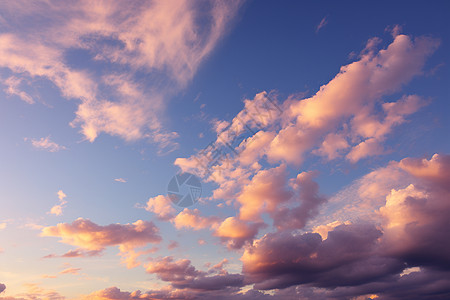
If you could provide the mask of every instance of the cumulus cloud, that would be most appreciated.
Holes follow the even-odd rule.
[[[392,188],[399,188],[402,182],[408,182],[412,175],[406,172],[396,163],[373,172],[331,199],[328,207],[321,215],[319,208],[328,201],[319,192],[319,187],[313,180],[315,172],[302,172],[295,178],[288,178],[287,165],[301,165],[309,152],[329,160],[344,159],[351,163],[355,163],[365,158],[385,153],[384,143],[397,125],[407,122],[407,118],[429,102],[419,95],[400,95],[396,101],[383,99],[398,92],[413,78],[421,74],[426,60],[438,47],[440,41],[427,37],[415,37],[398,34],[388,46],[380,50],[381,39],[371,38],[356,61],[342,67],[337,75],[312,96],[307,98],[291,95],[281,105],[277,105],[277,95],[261,92],[252,99],[244,99],[244,108],[230,121],[216,120],[214,127],[217,133],[215,144],[188,158],[177,158],[175,164],[185,172],[194,173],[218,185],[213,192],[212,200],[224,199],[228,205],[236,205],[239,214],[222,221],[214,231],[214,235],[218,236],[232,248],[251,247],[253,241],[269,216],[273,221],[272,225],[279,231],[306,230],[320,232],[328,240],[329,234],[341,226],[350,226],[365,218],[369,222],[381,222],[378,209],[386,204],[386,197]],[[208,168],[208,163],[213,161],[216,147],[233,147],[238,155],[225,158]],[[271,108],[261,114],[261,103]],[[191,221],[202,228],[208,225]],[[265,117],[257,119],[258,112]]]
[[[253,223],[242,221],[235,217],[229,217],[222,222],[217,228],[214,233],[214,235],[220,237],[220,239],[226,243],[229,248],[239,249],[247,242],[251,243],[261,228],[265,227],[265,223],[259,222]]]
[[[310,220],[318,214],[320,205],[326,202],[326,197],[319,195],[319,187],[317,183],[312,180],[317,174],[314,172],[301,172],[293,182],[294,190],[298,191],[296,197],[292,200],[300,204],[294,207],[282,206],[277,208],[272,214],[274,222],[274,226],[280,229],[300,229],[304,228],[309,220]]]
[[[297,286],[289,291],[298,297],[302,295],[305,299],[324,298],[346,299],[351,297],[373,295],[386,299],[395,299],[410,296],[414,299],[427,299],[429,291],[434,291],[437,298],[445,298],[449,291],[445,286],[450,270],[450,247],[444,237],[450,226],[447,216],[450,211],[448,186],[450,182],[447,174],[450,160],[448,155],[436,154],[430,159],[420,159],[408,158],[397,163],[392,161],[389,166],[373,172],[357,182],[359,187],[364,186],[369,188],[367,192],[361,194],[363,199],[367,199],[369,206],[376,210],[373,218],[361,218],[352,222],[335,221],[315,228],[315,233],[295,233],[288,231],[269,233],[247,246],[241,259],[243,263],[243,273],[248,281],[255,283],[256,289],[270,289]],[[404,185],[404,180],[393,180],[397,187],[389,189],[386,181],[390,179],[381,176],[389,170],[395,170],[390,177],[402,177],[413,183]],[[385,191],[384,203],[374,207],[374,199],[379,197],[378,193]],[[416,294],[410,292],[408,287],[414,283],[422,282],[424,286],[412,288]],[[439,276],[444,279],[434,286],[429,284]],[[378,190],[370,188],[369,182],[375,187],[385,187]],[[353,193],[360,193],[357,187]]]
[[[220,134],[215,143],[221,145],[230,141],[232,136],[239,136],[245,132],[251,136],[233,146],[238,153],[246,153],[246,148],[251,146],[251,160],[244,155],[241,162],[240,156],[232,161],[226,161],[211,169],[227,174],[231,173],[246,165],[250,161],[254,162],[262,159],[274,163],[301,164],[308,152],[323,156],[330,160],[344,157],[352,163],[371,156],[385,153],[383,144],[395,127],[405,122],[407,117],[425,105],[428,101],[417,95],[402,95],[399,100],[392,102],[383,101],[384,97],[397,92],[414,77],[420,75],[426,60],[438,47],[440,41],[427,37],[419,37],[413,38],[407,35],[398,34],[385,49],[377,50],[380,39],[374,38],[369,40],[365,49],[361,52],[359,60],[342,67],[339,73],[329,82],[321,87],[319,91],[311,97],[303,99],[295,95],[288,97],[281,106],[281,112],[261,121],[252,117],[255,103],[274,103],[273,96],[265,92],[259,93],[255,97],[244,101],[244,108]],[[184,171],[192,172],[224,186],[223,177],[203,172],[205,163],[211,160],[213,148],[188,158],[179,158],[174,162]],[[258,143],[247,143],[256,139]],[[224,123],[218,120],[217,124]]]
[[[154,213],[158,219],[164,220],[168,220],[173,219],[176,212],[177,211],[173,208],[172,203],[169,197],[162,195],[158,195],[158,196],[150,198],[147,203],[145,209],[150,212]]]
[[[383,234],[370,224],[359,224],[357,225],[341,225],[328,233],[328,237],[324,242],[319,234],[307,233],[296,236],[286,232],[274,234],[268,234],[256,242],[255,246],[247,249],[242,257],[243,265],[243,272],[256,284],[256,288],[263,289],[283,288],[294,285],[313,283],[318,286],[327,287],[335,287],[341,285],[352,285],[371,281],[384,272],[403,269],[401,263],[396,264],[394,259],[388,259],[375,256],[374,249],[378,238]]]
[[[159,234],[159,229],[151,222],[139,220],[131,224],[112,224],[104,226],[98,225],[89,220],[80,218],[71,223],[60,223],[55,226],[46,227],[42,229],[41,236],[48,237],[57,237],[61,238],[61,242],[67,244],[79,247],[84,250],[91,251],[96,254],[102,251],[109,246],[118,246],[121,254],[129,267],[134,267],[138,265],[136,259],[139,255],[148,253],[145,251],[135,252],[136,248],[145,246],[150,243],[158,243],[162,240]],[[74,252],[74,254],[79,254],[79,252]]]
[[[78,1],[66,6],[56,2],[37,1],[32,6],[22,1],[1,4],[4,21],[8,23],[7,30],[0,35],[0,66],[9,69],[13,74],[7,82],[7,93],[17,95],[29,103],[33,103],[33,95],[29,95],[21,89],[21,83],[32,82],[36,77],[50,80],[61,92],[63,97],[77,100],[79,104],[72,126],[79,126],[86,139],[92,142],[102,133],[119,136],[127,140],[147,138],[171,150],[174,146],[173,138],[178,134],[163,129],[159,115],[163,111],[165,99],[171,96],[167,91],[179,91],[191,80],[199,66],[210,53],[225,33],[240,6],[240,1],[212,1],[202,5],[188,1],[167,2],[156,0],[133,4],[125,2],[111,3],[103,0],[94,5],[87,1]],[[84,53],[89,61],[85,68],[73,68],[70,58],[75,53]],[[144,82],[137,80],[139,70],[152,75],[155,80]],[[35,23],[29,27],[29,20],[44,18],[48,21]],[[106,63],[108,68],[102,68]]]
[[[186,208],[178,214],[173,220],[174,225],[177,229],[186,228],[191,228],[197,230],[208,228],[215,228],[217,225],[220,219],[215,216],[205,217],[200,215],[200,211],[197,209],[191,210]]]

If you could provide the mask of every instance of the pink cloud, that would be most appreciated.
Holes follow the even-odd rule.
[[[177,289],[185,289],[203,291],[208,291],[221,290],[230,287],[243,287],[243,276],[239,274],[230,274],[220,268],[215,270],[221,273],[217,275],[211,275],[206,272],[197,270],[193,265],[192,267],[190,260],[184,259],[178,260],[174,260],[173,257],[163,257],[165,258],[151,260],[147,266],[146,271],[152,274],[156,274],[160,279],[171,283],[171,286]]]
[[[61,274],[69,274],[78,275],[80,270],[82,269],[80,268],[68,268],[64,269],[64,270],[59,273]]]
[[[261,228],[265,227],[264,223],[260,222],[256,223],[251,223],[242,221],[235,217],[229,217],[222,222],[217,228],[214,232],[214,235],[221,238],[221,240],[225,242],[229,248],[234,249],[239,249],[247,242],[251,243]]]
[[[317,33],[328,24],[327,17],[324,17],[317,26],[316,29],[316,33]]]
[[[176,211],[172,206],[172,204],[171,200],[167,196],[159,195],[157,196],[149,199],[145,208],[148,211],[152,212],[156,215],[158,219],[164,220],[168,220],[173,219]]]
[[[121,3],[98,2],[94,6],[84,0],[68,5],[56,3],[36,2],[31,11],[22,2],[1,4],[9,30],[0,35],[0,66],[10,69],[14,74],[7,83],[7,91],[31,103],[33,98],[20,89],[20,81],[38,78],[48,79],[59,89],[64,97],[79,100],[79,105],[72,126],[79,126],[86,139],[92,142],[102,133],[118,136],[128,141],[147,138],[170,150],[177,146],[173,140],[178,134],[163,130],[159,115],[164,111],[164,101],[172,95],[165,87],[170,86],[170,91],[179,91],[192,79],[199,66],[212,51],[228,29],[241,4],[240,1],[214,1],[203,7],[189,1],[179,1],[175,3],[163,1],[143,2],[137,5],[125,5]],[[121,66],[122,72],[114,75],[105,70],[99,76],[89,70],[73,70],[66,62],[66,53],[74,49],[88,50],[92,59],[113,66]],[[162,74],[158,83],[139,83],[134,79],[138,70]],[[49,21],[32,28],[23,20],[42,15]],[[200,23],[205,30],[200,34],[197,29]],[[105,39],[113,39],[116,43],[105,43]]]
[[[344,286],[354,286],[353,290],[348,290],[349,295],[361,295],[363,290],[371,290],[373,294],[390,294],[384,287],[383,282],[401,282],[419,276],[425,281],[440,274],[445,277],[450,267],[449,251],[450,245],[445,239],[445,233],[450,227],[448,217],[450,206],[447,200],[450,196],[448,170],[450,163],[447,155],[436,154],[430,159],[419,159],[407,158],[398,163],[392,162],[389,167],[381,169],[379,174],[373,172],[359,183],[361,187],[369,187],[369,191],[362,193],[356,187],[352,193],[361,193],[362,197],[369,201],[369,208],[375,209],[372,203],[373,199],[378,199],[380,191],[384,192],[384,203],[380,205],[376,215],[363,221],[364,214],[355,222],[344,222],[338,221],[315,227],[314,231],[321,234],[311,233],[295,234],[290,231],[279,231],[275,233],[269,233],[247,246],[241,259],[243,263],[243,273],[248,281],[255,283],[257,289],[283,288],[298,285],[297,291],[313,286],[326,289],[322,290],[323,295],[333,294],[336,287],[344,294]],[[387,179],[380,174],[390,174],[396,189],[385,185]],[[418,270],[403,273],[406,266],[421,266]],[[405,187],[402,180],[394,179],[401,176],[411,183]],[[371,185],[382,187],[381,191],[370,190]],[[372,289],[366,289],[367,285],[372,285]],[[365,206],[364,202],[357,205]]]
[[[52,214],[59,216],[62,215],[62,210],[67,203],[68,202],[64,199],[68,196],[61,190],[59,190],[57,194],[58,196],[59,202],[60,203],[52,207],[49,213]]]
[[[61,150],[65,150],[68,149],[64,146],[58,144],[50,140],[50,136],[45,137],[47,138],[42,138],[38,140],[36,139],[30,139],[32,146],[37,149],[41,150],[45,150],[51,152],[57,152]],[[28,140],[27,138],[24,140]]]
[[[221,219],[215,216],[205,217],[200,215],[200,211],[197,209],[191,210],[186,208],[178,214],[173,220],[174,224],[177,229],[186,228],[191,228],[197,230],[208,228],[215,228],[220,220]]]

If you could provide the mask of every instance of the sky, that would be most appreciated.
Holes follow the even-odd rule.
[[[450,299],[450,118],[450,1],[224,1],[36,1],[1,1],[0,6],[0,259],[0,299],[90,299]]]

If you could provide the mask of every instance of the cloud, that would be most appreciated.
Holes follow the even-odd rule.
[[[61,274],[69,274],[78,275],[80,270],[82,269],[80,268],[68,268],[64,269],[64,270],[59,273]]]
[[[168,2],[158,0],[133,4],[124,2],[112,3],[103,0],[93,5],[87,1],[78,1],[68,5],[43,1],[35,2],[29,10],[29,4],[21,1],[1,4],[8,30],[0,35],[0,66],[9,69],[13,74],[7,85],[7,93],[19,95],[25,101],[32,103],[33,95],[29,95],[20,89],[20,83],[30,83],[36,78],[42,78],[50,81],[60,90],[63,97],[76,100],[78,104],[76,116],[71,125],[79,127],[85,138],[92,142],[102,133],[118,136],[128,141],[147,138],[170,150],[177,146],[173,141],[177,134],[163,129],[160,116],[165,106],[165,101],[186,86],[193,77],[200,65],[212,51],[227,31],[240,6],[240,1],[208,1],[207,6],[187,1]],[[71,63],[71,56],[84,53],[88,64],[75,68]],[[139,72],[145,72],[152,80],[139,79]],[[30,27],[30,21],[45,17],[46,22],[36,22]]]
[[[190,260],[185,259],[175,260],[171,256],[162,258],[151,260],[146,267],[146,271],[152,274],[156,274],[158,278],[164,281],[170,282],[172,287],[179,289],[190,289],[202,291],[222,290],[228,287],[242,287],[244,278],[241,274],[230,274],[219,267],[220,274],[216,275],[210,275],[206,272],[197,270],[193,265],[192,267]]]
[[[449,291],[444,280],[435,286],[428,285],[435,277],[448,278],[450,270],[450,245],[444,237],[450,226],[447,216],[450,212],[450,206],[447,200],[450,196],[448,170],[450,160],[448,155],[436,154],[430,159],[422,159],[408,158],[375,171],[363,177],[352,191],[364,200],[356,205],[365,206],[364,199],[368,201],[368,210],[377,210],[371,218],[364,218],[365,208],[355,213],[362,212],[359,219],[355,218],[352,222],[338,221],[315,227],[314,231],[319,233],[297,233],[289,231],[280,231],[267,234],[246,247],[241,259],[243,263],[243,273],[247,281],[255,283],[255,289],[279,289],[297,285],[294,295],[303,295],[304,299],[327,298],[345,299],[365,295],[377,295],[384,299],[395,299],[414,295],[409,290],[410,284],[422,282],[422,287],[414,286],[416,295],[422,295],[426,300],[429,290],[437,293],[433,296],[444,298]],[[393,184],[398,187],[389,189],[387,182],[393,177],[401,177],[411,183],[404,186],[404,180],[393,180]],[[384,203],[378,203],[379,193],[384,193]],[[363,193],[358,187],[369,187]],[[314,291],[308,290],[312,287],[320,288]],[[382,174],[391,174],[385,179]],[[308,297],[303,292],[312,294]]]
[[[41,150],[45,150],[51,152],[57,152],[61,150],[65,150],[68,149],[64,146],[58,144],[50,140],[50,136],[45,137],[47,138],[42,138],[38,140],[36,139],[30,139],[32,146],[37,149]],[[28,140],[27,138],[24,140]]]
[[[173,219],[176,211],[173,207],[172,205],[172,201],[167,196],[161,195],[156,196],[149,199],[145,208],[147,211],[152,212],[156,215],[158,219],[163,220],[169,220]]]
[[[386,199],[386,205],[380,208],[380,213],[383,219],[384,235],[384,243],[387,252],[406,261],[412,265],[429,266],[450,271],[450,265],[450,244],[443,237],[450,226],[450,222],[447,217],[450,212],[450,204],[448,200],[450,196],[448,169],[450,165],[450,156],[435,154],[430,160],[409,158],[401,161],[399,165],[418,179],[417,184],[411,184],[401,189],[393,189]]]
[[[445,155],[435,154],[430,160],[424,159],[410,158],[406,158],[399,162],[399,166],[406,171],[414,176],[424,180],[427,182],[440,189],[449,189],[448,185],[450,176],[450,155]]]
[[[226,242],[228,247],[234,249],[239,249],[247,242],[251,243],[261,228],[265,227],[264,223],[260,222],[254,223],[250,223],[242,221],[237,218],[233,217],[229,217],[222,222],[217,228],[214,233],[214,235],[220,237],[222,241]]]
[[[67,204],[67,201],[64,199],[68,196],[61,190],[59,190],[57,194],[59,199],[59,204],[56,205],[52,207],[49,213],[52,214],[59,216],[62,215],[62,211],[63,207]]]
[[[26,288],[27,292],[18,294],[12,296],[0,297],[0,300],[17,300],[38,299],[59,300],[63,300],[67,298],[63,296],[54,290],[48,289],[43,288],[34,283],[25,283],[24,286]],[[1,288],[1,283],[0,286]]]
[[[172,250],[176,248],[180,247],[179,243],[175,241],[171,241],[169,245],[167,246],[168,250]]]
[[[200,215],[200,211],[197,209],[191,210],[186,208],[178,214],[173,220],[174,225],[177,229],[186,228],[191,228],[197,230],[208,228],[213,228],[217,227],[217,225],[220,219],[216,216],[206,217]]]
[[[268,222],[262,216],[269,216],[277,230],[320,230],[324,237],[328,235],[323,226],[334,223],[348,225],[359,223],[362,218],[367,218],[368,222],[378,220],[377,210],[384,205],[390,190],[411,179],[411,174],[405,174],[397,163],[374,172],[330,200],[329,204],[321,214],[318,208],[328,200],[320,194],[318,186],[313,180],[315,172],[302,172],[295,178],[288,178],[286,168],[290,165],[300,166],[309,153],[331,160],[344,159],[351,163],[386,152],[384,144],[396,126],[407,121],[408,117],[429,102],[419,95],[400,95],[396,101],[383,99],[388,96],[400,92],[403,86],[421,73],[426,60],[439,46],[439,40],[427,37],[412,37],[399,33],[387,47],[380,49],[381,39],[371,38],[361,52],[358,60],[342,67],[337,75],[310,97],[291,95],[280,106],[274,93],[261,92],[252,99],[244,99],[244,108],[231,121],[215,120],[214,127],[218,134],[215,144],[188,158],[176,158],[175,163],[182,171],[197,174],[206,180],[218,184],[211,199],[224,199],[228,205],[235,205],[238,209],[238,214],[229,218],[227,222],[236,225],[228,228],[231,235],[235,232],[234,228],[242,229],[246,234],[242,239],[227,245],[243,246],[258,236],[254,229]],[[232,147],[237,154],[209,165],[214,160],[216,148]],[[225,239],[230,238],[223,229],[220,233],[215,229],[214,234]],[[265,110],[260,109],[265,105],[271,109]],[[208,225],[198,225],[202,228]]]
[[[310,220],[318,214],[320,205],[326,202],[326,198],[320,195],[319,194],[319,187],[317,183],[312,180],[317,175],[316,172],[303,172],[298,174],[296,179],[293,181],[294,189],[298,191],[298,195],[294,198],[294,202],[298,201],[299,205],[292,207],[283,206],[276,209],[272,214],[274,222],[274,226],[281,230],[286,229],[303,229],[309,220]]]
[[[317,26],[316,29],[316,33],[320,32],[318,31],[325,27],[328,23],[327,17],[325,16],[320,22]]]
[[[281,202],[285,202],[293,196],[292,192],[286,189],[286,166],[283,165],[276,168],[260,171],[252,178],[251,182],[244,187],[241,193],[236,199],[240,203],[239,216],[240,219],[250,221],[261,221],[261,214],[264,212],[273,212]]]
[[[20,99],[29,104],[34,104],[35,102],[31,96],[29,94],[22,90],[19,87],[23,80],[23,79],[15,77],[16,76],[11,76],[2,82],[2,83],[8,87],[3,90],[9,95],[15,95],[19,97]]]
[[[272,117],[259,120],[253,117],[255,110],[259,103],[265,103],[269,106],[276,102],[274,96],[265,92],[258,93],[255,97],[244,101],[244,108],[220,134],[215,141],[215,145],[231,145],[239,153],[250,155],[248,159],[244,156],[221,162],[212,167],[204,168],[211,160],[214,148],[208,149],[188,158],[178,158],[174,163],[184,171],[191,172],[222,185],[221,190],[226,184],[223,174],[228,175],[245,167],[244,178],[250,177],[258,169],[254,167],[248,168],[248,162],[268,161],[273,164],[289,164],[300,165],[311,150],[313,154],[325,157],[329,160],[345,157],[348,161],[355,163],[364,158],[385,153],[384,142],[396,126],[405,122],[407,117],[427,104],[427,100],[417,95],[403,95],[397,101],[389,102],[383,101],[384,97],[397,92],[414,77],[423,74],[422,70],[426,60],[439,46],[439,41],[428,37],[419,37],[413,38],[407,35],[398,34],[385,49],[378,50],[379,39],[373,38],[368,41],[358,60],[342,67],[337,75],[312,96],[304,99],[292,94],[281,105],[281,113],[275,108],[268,111]],[[245,136],[244,140],[240,140],[236,143],[230,143],[233,137]],[[213,170],[212,174],[204,172],[209,169]],[[217,124],[229,124],[219,120]],[[254,140],[259,142],[247,143]]]
[[[55,258],[60,257],[67,258],[84,257],[88,257],[97,256],[101,255],[102,250],[94,250],[88,251],[78,248],[79,249],[70,250],[62,255],[50,254],[43,257],[44,258]]]
[[[265,235],[262,239],[255,241],[256,245],[247,249],[242,257],[244,274],[252,281],[256,283],[256,289],[264,289],[283,288],[294,285],[303,284],[312,284],[323,287],[334,287],[342,285],[353,285],[371,281],[378,277],[382,274],[402,269],[402,264],[390,259],[376,256],[373,250],[378,238],[383,234],[371,224],[358,224],[356,225],[340,225],[330,232],[327,239],[323,241],[319,234],[307,233],[296,236],[286,232]]]
[[[61,242],[67,244],[79,247],[96,254],[102,251],[109,246],[118,246],[122,256],[129,267],[139,265],[135,260],[139,255],[147,253],[144,251],[136,253],[134,250],[139,247],[143,247],[150,243],[158,243],[162,240],[159,234],[159,229],[151,222],[139,220],[131,224],[112,224],[105,226],[98,225],[89,220],[80,218],[70,224],[68,223],[60,223],[55,226],[46,227],[42,229],[41,236],[48,237],[57,237],[61,238]]]

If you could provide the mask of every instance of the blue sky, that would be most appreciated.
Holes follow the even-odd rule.
[[[0,299],[160,299],[213,297],[253,299],[278,298],[333,299],[410,297],[406,288],[409,281],[423,280],[424,290],[413,291],[421,299],[428,283],[439,277],[449,280],[448,241],[441,245],[443,252],[421,247],[420,233],[432,231],[430,245],[436,245],[450,224],[435,214],[450,211],[448,185],[449,122],[450,5],[445,1],[424,2],[296,1],[218,1],[145,1],[140,3],[79,1],[66,6],[56,2],[19,1],[0,4],[0,167]],[[240,126],[237,115],[254,133],[240,131],[246,138],[230,161],[208,166],[215,177],[204,176],[194,159],[207,160],[211,153],[201,154],[206,145],[228,138],[230,131],[221,125]],[[185,209],[172,204],[166,195],[168,181],[180,171],[190,172],[201,178],[203,191],[199,203]],[[326,279],[332,270],[367,268],[380,258],[390,269],[357,276],[342,285]],[[274,100],[283,111],[265,124],[255,124],[250,117],[252,104]],[[353,237],[361,252],[349,254],[351,262],[335,259],[328,249],[341,249],[344,233]],[[326,271],[309,271],[300,262],[307,256],[313,266],[325,265]],[[317,250],[303,255],[303,241],[317,242]],[[287,247],[297,247],[296,254],[280,252],[278,258],[269,255]],[[393,286],[371,289],[370,284],[391,281]],[[425,201],[421,210],[411,203],[412,199]],[[433,291],[445,298],[450,292],[444,288]],[[283,260],[294,264],[294,271],[284,269]],[[387,292],[391,287],[403,291],[396,295]],[[62,256],[76,249],[77,257]],[[418,240],[417,245],[409,240],[414,233]],[[374,241],[361,240],[360,236],[374,237]],[[404,228],[416,224],[412,232]],[[275,269],[257,267],[268,264]]]

